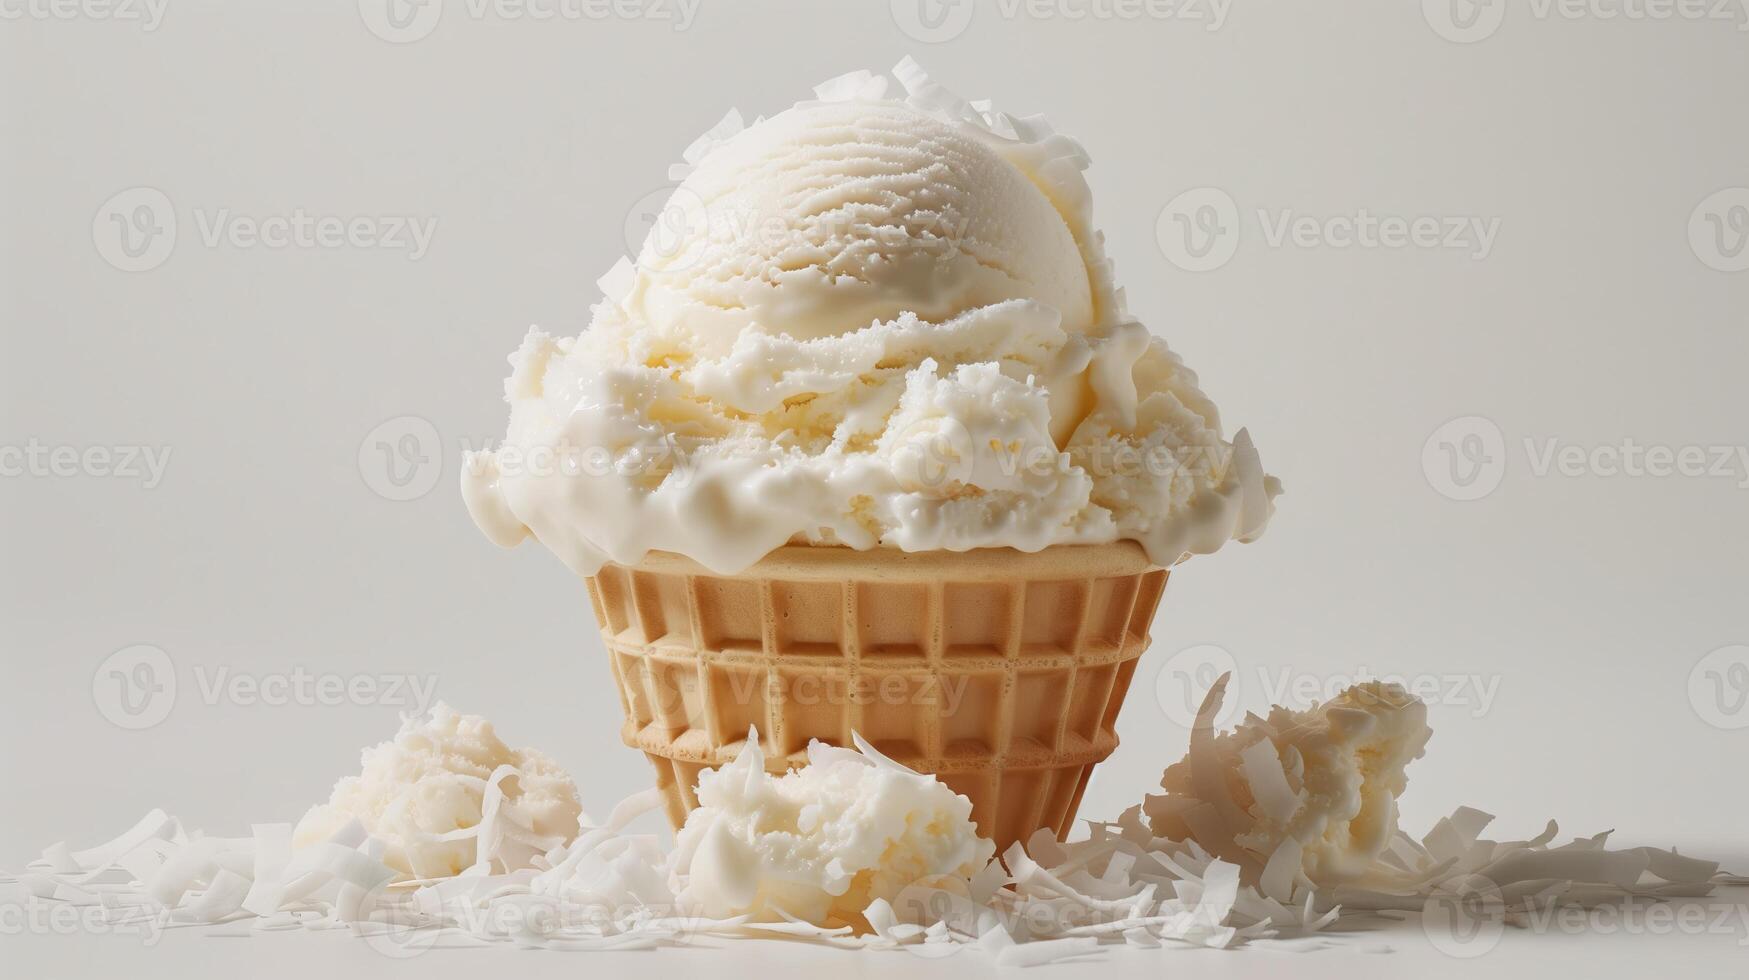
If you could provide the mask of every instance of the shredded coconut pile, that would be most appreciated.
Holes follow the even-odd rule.
[[[383,848],[383,860],[401,879],[446,877],[477,864],[489,870],[508,871],[527,866],[530,859],[576,836],[582,811],[575,783],[550,759],[534,749],[510,749],[498,737],[491,723],[480,716],[462,715],[440,702],[429,719],[407,718],[394,739],[363,750],[361,775],[340,779],[328,804],[313,807],[293,830],[292,845],[298,849],[335,838],[355,819]]]
[[[1114,823],[1090,822],[1088,838],[1063,844],[1043,830],[991,862],[991,845],[970,833],[969,804],[932,778],[904,769],[858,741],[859,752],[811,745],[809,769],[776,777],[764,773],[755,738],[738,760],[701,780],[700,803],[671,851],[655,835],[627,829],[662,806],[657,790],[637,794],[615,808],[608,820],[509,869],[488,855],[435,882],[410,880],[387,859],[392,848],[354,816],[323,840],[295,847],[291,824],[256,824],[252,837],[227,839],[192,833],[158,809],[108,844],[76,851],[57,843],[16,879],[34,900],[100,907],[107,923],[209,924],[233,931],[345,928],[393,956],[440,946],[495,944],[559,950],[643,949],[693,943],[705,937],[775,938],[853,948],[912,948],[923,956],[975,950],[1001,965],[1031,965],[1095,953],[1105,945],[1232,948],[1256,943],[1312,949],[1354,941],[1340,927],[1382,912],[1424,912],[1437,902],[1480,895],[1507,920],[1540,907],[1696,896],[1749,880],[1719,873],[1717,864],[1651,848],[1607,849],[1607,833],[1554,847],[1555,824],[1532,841],[1496,842],[1480,837],[1489,815],[1463,807],[1418,841],[1397,829],[1395,806],[1377,809],[1403,789],[1402,767],[1425,743],[1424,708],[1389,689],[1367,685],[1302,714],[1278,710],[1223,737],[1199,729],[1187,759],[1166,772],[1167,797],[1130,808]],[[483,779],[480,829],[510,810],[503,777]],[[1336,865],[1306,855],[1342,845],[1354,850]],[[1203,708],[1205,723],[1214,717],[1224,688],[1218,684]],[[1221,817],[1189,816],[1205,804]]]
[[[699,807],[690,813],[677,839],[675,874],[687,883],[678,896],[681,903],[716,917],[746,914],[755,920],[797,918],[830,925],[860,925],[872,901],[892,899],[915,881],[939,875],[967,879],[990,862],[995,845],[977,835],[969,801],[935,779],[894,763],[858,739],[858,752],[811,742],[806,767],[775,778],[766,772],[757,733],[751,731],[738,758],[721,769],[701,774],[698,787]]]
[[[1559,830],[1553,821],[1533,840],[1500,842],[1480,837],[1494,816],[1463,806],[1418,840],[1399,829],[1396,799],[1407,787],[1406,766],[1421,755],[1430,736],[1424,704],[1396,685],[1374,682],[1353,686],[1331,700],[1301,713],[1277,706],[1264,719],[1250,714],[1234,733],[1214,734],[1228,679],[1225,675],[1212,686],[1200,709],[1186,758],[1165,771],[1165,796],[1151,796],[1107,829],[1149,854],[1214,853],[1240,864],[1243,881],[1284,902],[1310,894],[1352,913],[1371,911],[1421,912],[1434,902],[1481,892],[1505,909],[1593,904],[1630,898],[1668,898],[1706,895],[1714,884],[1742,882],[1735,876],[1719,874],[1718,864],[1654,848],[1607,849],[1608,832],[1550,847]]]
[[[1186,759],[1168,768],[1161,782],[1168,794],[1149,798],[1144,806],[1154,834],[1175,840],[1194,840],[1218,856],[1240,865],[1249,884],[1268,876],[1286,881],[1301,877],[1322,888],[1367,875],[1397,830],[1396,798],[1406,789],[1406,766],[1421,755],[1432,731],[1426,726],[1426,706],[1397,686],[1373,682],[1352,687],[1337,697],[1301,713],[1277,706],[1263,719],[1252,716],[1233,734],[1215,735],[1213,723],[1225,696],[1225,675],[1212,687],[1199,711]]]

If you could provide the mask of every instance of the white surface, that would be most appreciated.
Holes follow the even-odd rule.
[[[1435,948],[1416,924],[1395,924],[1343,939],[1346,948],[1295,953],[1254,948],[1235,951],[1188,949],[1140,950],[1112,948],[1093,958],[1026,969],[998,969],[976,952],[963,951],[942,959],[927,959],[902,950],[846,952],[789,942],[753,941],[630,953],[551,953],[502,948],[433,949],[408,959],[391,958],[341,932],[280,934],[234,939],[211,937],[193,929],[173,930],[148,948],[136,936],[30,935],[6,941],[8,961],[23,975],[140,978],[357,976],[457,980],[512,971],[520,978],[710,975],[721,980],[832,976],[936,978],[997,975],[1039,977],[1156,977],[1176,974],[1203,977],[1367,980],[1371,978],[1522,977],[1580,976],[1604,978],[1641,978],[1677,970],[1691,977],[1740,977],[1749,939],[1741,908],[1728,928],[1710,933],[1507,933],[1482,957],[1453,957]],[[1736,901],[1749,903],[1749,893],[1736,888]]]
[[[1245,423],[1287,491],[1265,538],[1175,574],[1119,731],[1124,744],[1096,775],[1082,812],[1110,816],[1137,800],[1182,751],[1188,724],[1178,679],[1203,663],[1239,666],[1236,701],[1261,709],[1278,678],[1325,687],[1362,667],[1441,683],[1428,756],[1411,767],[1404,824],[1418,831],[1465,802],[1500,814],[1500,836],[1530,836],[1552,815],[1571,834],[1618,827],[1623,843],[1675,843],[1694,853],[1744,857],[1749,709],[1711,700],[1708,671],[1748,664],[1749,507],[1738,476],[1665,478],[1535,471],[1526,446],[1742,446],[1749,409],[1749,276],[1704,249],[1717,192],[1749,186],[1748,36],[1733,23],[1531,16],[1517,3],[1493,37],[1454,44],[1402,0],[1231,4],[1224,23],[1005,17],[989,2],[942,44],[906,35],[888,2],[712,4],[684,31],[653,22],[474,20],[452,2],[428,38],[396,46],[365,30],[355,0],[172,3],[157,31],[107,21],[22,19],[0,25],[0,446],[143,446],[172,452],[162,481],[48,475],[0,477],[0,773],[23,792],[0,813],[0,866],[16,867],[49,842],[105,840],[154,805],[223,835],[298,816],[394,727],[407,675],[573,770],[593,812],[648,784],[647,765],[617,745],[619,709],[580,585],[539,548],[504,554],[479,538],[454,491],[460,450],[503,432],[499,360],[532,323],[574,333],[666,164],[730,105],[770,112],[826,76],[915,54],[957,90],[1044,112],[1087,143],[1100,222],[1136,313],[1182,352],[1231,421]],[[176,935],[154,950],[91,935],[0,937],[47,974],[176,975],[394,965],[331,934],[267,945]],[[1547,972],[1742,962],[1734,939],[1513,937],[1485,962]],[[306,215],[436,219],[427,251],[205,244],[202,222],[267,219]],[[1359,215],[1500,220],[1489,250],[1270,245],[1282,217]],[[174,206],[180,234],[162,265],[140,273],[95,230],[114,194],[154,187]],[[1499,428],[1497,486],[1479,501],[1452,500],[1439,443],[1491,432],[1442,426],[1471,416]],[[1207,272],[1156,226],[1206,203],[1232,199],[1239,234],[1225,263]],[[178,686],[141,731],[114,725],[117,686],[93,687],[100,668],[167,666]],[[228,682],[322,678],[385,685],[334,704],[273,704]],[[817,951],[705,959],[698,952],[625,958],[629,965],[732,962],[767,974],[865,967]],[[406,435],[433,460],[398,488],[371,449]],[[1275,956],[1190,954],[1199,970],[1282,970]],[[1349,970],[1349,955],[1312,954],[1289,962],[1312,975]],[[476,970],[489,951],[432,959],[434,970]],[[1404,954],[1353,958],[1361,969],[1399,970]],[[1478,971],[1429,955],[1432,975]],[[528,969],[592,968],[540,955]]]

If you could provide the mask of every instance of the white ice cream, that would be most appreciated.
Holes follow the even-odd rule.
[[[1094,324],[1093,290],[1077,239],[1040,187],[971,128],[936,118],[905,102],[849,100],[806,103],[742,132],[705,155],[686,180],[669,213],[684,230],[652,236],[636,259],[640,276],[620,306],[659,345],[689,356],[722,356],[743,332],[780,333],[802,340],[833,337],[908,313],[933,323],[1004,300],[1030,299],[1058,311],[1067,330],[1084,331]]]
[[[509,749],[483,717],[459,714],[442,702],[433,708],[430,719],[407,718],[393,740],[363,750],[361,775],[340,779],[328,804],[313,807],[296,826],[293,840],[299,846],[327,840],[355,817],[369,835],[385,845],[382,862],[405,876],[432,879],[457,874],[487,857],[488,870],[510,871],[533,855],[571,840],[578,833],[581,808],[575,783],[550,759],[534,749]],[[491,826],[481,833],[489,812]]]
[[[1144,808],[1157,837],[1194,841],[1218,857],[1239,865],[1252,883],[1267,875],[1304,876],[1317,887],[1330,887],[1369,875],[1398,832],[1397,799],[1407,787],[1406,766],[1421,756],[1432,731],[1426,725],[1426,705],[1397,685],[1375,682],[1353,686],[1331,700],[1303,711],[1274,706],[1265,720],[1251,716],[1233,732],[1217,735],[1212,728],[1228,683],[1224,676],[1205,699],[1186,759],[1166,769],[1162,782],[1167,795],[1148,798]]]
[[[906,886],[939,874],[967,878],[983,869],[993,856],[994,843],[979,837],[971,818],[971,802],[928,775],[921,775],[883,758],[865,745],[860,752],[813,743],[808,747],[809,765],[777,777],[766,773],[757,738],[749,738],[741,754],[730,764],[701,774],[698,790],[699,807],[690,813],[678,837],[673,869],[683,885],[677,896],[681,907],[714,919],[748,914],[754,921],[781,921],[786,915],[822,925],[863,924],[863,912],[877,899],[892,902]]]
[[[1214,406],[1167,346],[1127,314],[1091,219],[1085,152],[1036,117],[1018,119],[951,96],[907,60],[895,70],[907,94],[889,99],[886,79],[860,71],[820,86],[816,98],[744,129],[734,114],[687,152],[686,176],[639,257],[602,280],[607,294],[582,336],[562,340],[533,329],[511,360],[509,430],[500,450],[469,455],[462,487],[473,517],[490,538],[509,547],[531,533],[581,574],[607,561],[634,564],[652,549],[682,553],[721,573],[735,573],[786,542],[950,551],[1138,539],[1161,565],[1261,533],[1277,492],[1243,430],[1226,441]]]

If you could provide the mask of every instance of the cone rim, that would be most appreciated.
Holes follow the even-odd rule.
[[[986,548],[961,551],[938,550],[911,552],[886,547],[859,549],[835,545],[784,545],[740,572],[726,574],[714,571],[692,558],[674,552],[651,551],[635,564],[617,566],[629,569],[723,579],[914,581],[992,581],[1140,575],[1163,567],[1150,559],[1140,543],[1128,539],[1108,543],[1053,545],[1032,553],[1010,548]]]

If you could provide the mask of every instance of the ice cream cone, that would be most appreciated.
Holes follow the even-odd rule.
[[[755,728],[773,772],[803,765],[809,739],[849,746],[853,730],[899,763],[933,774],[971,800],[979,830],[1003,848],[1041,828],[1066,834],[1095,765],[1116,748],[1115,723],[1168,575],[1134,541],[1094,546],[1056,546],[1031,554],[1005,549],[927,553],[802,546],[782,547],[739,575],[717,575],[678,554],[654,553],[634,568],[608,564],[587,582],[626,714],[622,739],[653,762],[671,821],[678,827],[697,802],[693,791],[699,771],[729,762]]]

